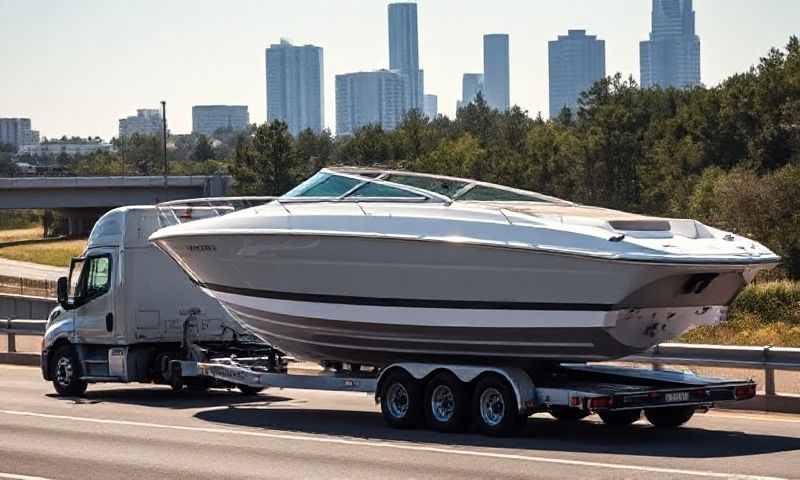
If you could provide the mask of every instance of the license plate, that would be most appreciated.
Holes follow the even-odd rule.
[[[665,401],[669,403],[686,402],[689,400],[689,392],[676,392],[672,393],[665,393]]]

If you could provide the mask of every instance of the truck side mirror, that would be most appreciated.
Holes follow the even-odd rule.
[[[67,277],[59,277],[57,283],[57,298],[59,305],[65,308],[67,307],[68,299],[68,281]]]

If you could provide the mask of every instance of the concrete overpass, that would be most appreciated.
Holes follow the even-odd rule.
[[[230,193],[233,181],[231,176],[170,176],[166,178],[162,176],[116,176],[112,177],[34,177],[0,178],[0,209],[47,209],[58,210],[67,217],[69,235],[87,234],[93,223],[102,213],[116,207],[128,205],[148,205],[166,201],[192,198],[225,196]]]
[[[165,201],[191,198],[224,196],[231,190],[232,178],[228,176],[170,176],[166,179],[162,176],[124,177],[34,177],[0,178],[0,209],[35,209],[112,208],[126,205],[143,204],[153,204]]]

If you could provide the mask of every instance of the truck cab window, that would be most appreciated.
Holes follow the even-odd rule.
[[[102,295],[108,291],[110,286],[110,280],[111,260],[109,256],[97,256],[75,260],[71,268],[69,284],[69,303],[76,306]]]

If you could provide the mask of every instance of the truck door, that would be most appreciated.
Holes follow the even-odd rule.
[[[112,282],[113,258],[111,253],[92,253],[83,258],[73,260],[70,275],[69,301],[74,320],[75,331],[80,340],[89,343],[111,343],[115,335],[115,321]]]

